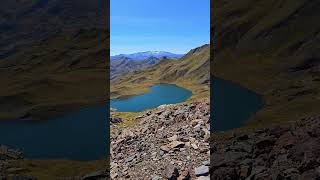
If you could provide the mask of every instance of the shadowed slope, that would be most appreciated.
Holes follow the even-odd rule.
[[[104,103],[107,98],[106,82],[107,82],[107,69],[106,57],[108,57],[106,46],[108,39],[107,19],[105,14],[107,13],[107,5],[105,1],[96,0],[88,2],[83,0],[78,1],[48,0],[18,1],[10,1],[6,0],[2,3],[0,16],[1,22],[0,28],[2,32],[0,36],[0,79],[1,83],[0,96],[0,119],[14,119],[21,118],[46,119],[67,112],[72,111],[91,104]]]

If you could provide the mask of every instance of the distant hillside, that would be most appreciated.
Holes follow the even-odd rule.
[[[113,79],[122,74],[124,74],[130,71],[136,70],[140,70],[151,66],[154,65],[160,61],[161,60],[155,57],[151,57],[141,60],[137,60],[125,57],[120,57],[117,59],[111,60],[110,63],[110,79]]]
[[[111,98],[116,98],[122,96],[132,95],[141,93],[147,91],[149,86],[158,83],[172,83],[177,84],[190,89],[193,91],[193,98],[202,96],[206,96],[209,94],[210,68],[210,49],[209,45],[205,45],[192,50],[186,54],[183,58],[174,61],[170,60],[162,60],[157,64],[151,67],[147,68],[143,70],[137,70],[126,74],[115,79],[111,83]]]
[[[107,67],[106,58],[109,56],[106,47],[108,40],[107,2],[102,0],[94,0],[89,2],[85,0],[45,0],[15,1],[3,0],[0,9],[0,80],[2,84],[0,90],[0,119],[14,119],[21,118],[46,119],[68,111],[76,110],[82,107],[94,104],[106,102],[107,97],[106,83],[107,81]]]
[[[320,15],[320,1],[308,0],[292,0],[288,1],[284,0],[277,1],[271,0],[241,0],[235,1],[217,0],[213,6],[213,30],[215,38],[215,55],[212,71],[213,75],[228,80],[238,83],[262,95],[266,101],[266,106],[252,118],[251,125],[263,126],[266,124],[275,123],[319,115],[320,103],[319,99],[320,91],[320,25],[318,22]]]

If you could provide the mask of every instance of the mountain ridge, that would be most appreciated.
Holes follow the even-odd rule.
[[[114,60],[119,58],[124,57],[130,58],[136,60],[143,60],[147,58],[154,57],[158,58],[160,59],[165,57],[170,58],[180,58],[185,54],[177,54],[165,51],[143,51],[145,52],[140,52],[128,54],[120,54],[112,56],[111,55],[111,60]]]
[[[160,61],[160,59],[152,56],[152,57],[147,58],[142,60],[136,60],[126,57],[120,57],[116,59],[110,61],[110,79],[113,79],[123,74],[130,72],[130,71],[139,70],[152,66],[156,64]]]

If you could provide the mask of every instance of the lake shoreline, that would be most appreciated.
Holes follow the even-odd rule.
[[[144,91],[140,93],[129,95],[122,95],[118,97],[114,98],[111,98],[110,96],[110,100],[120,100],[132,97],[133,96],[142,95],[147,93],[150,92],[150,89],[152,86],[166,84],[179,86],[178,87],[184,88],[190,91],[193,91],[185,87],[181,86],[176,83],[170,83],[162,82],[158,82],[160,83],[156,83],[149,85],[148,86],[148,91]]]
[[[177,83],[163,82],[158,82],[154,83],[151,83],[147,85],[146,86],[146,90],[141,89],[141,92],[135,93],[133,93],[129,95],[119,95],[115,97],[111,97],[110,95],[110,100],[120,100],[132,97],[132,96],[136,96],[145,94],[151,91],[150,90],[150,89],[152,86],[164,84],[175,85],[179,87],[184,88],[190,91],[193,91],[190,88],[182,86]]]
[[[172,83],[157,83],[149,86],[149,91],[146,93],[141,93],[137,95],[133,95],[122,97],[123,98],[110,99],[110,108],[117,109],[117,112],[141,112],[146,110],[147,109],[152,109],[164,104],[174,104],[184,102],[188,100],[193,94],[194,93],[190,90]],[[121,110],[121,108],[115,106],[118,106],[122,104],[124,104],[121,106],[126,106],[126,109],[130,109],[135,108],[140,105],[141,107],[141,102],[148,101],[151,105],[153,102],[153,104],[150,108],[146,108],[139,111],[136,110],[132,111],[133,110],[127,111]],[[165,96],[170,99],[158,99],[156,98],[160,95],[161,98]],[[140,102],[132,102],[137,98],[141,98],[145,101],[137,100]],[[135,103],[131,105],[126,104],[128,103],[122,103],[123,101],[127,101],[133,103]],[[176,91],[185,91],[183,92],[177,93]],[[159,101],[163,103],[156,103],[156,101]],[[167,93],[164,92],[169,91],[170,93],[165,94]],[[158,95],[152,94],[154,93],[158,93]],[[166,88],[171,88],[170,91]],[[183,99],[181,99],[177,98],[179,97]],[[177,94],[172,94],[172,93],[176,93]]]
[[[91,108],[92,107],[105,105],[105,101],[100,101],[96,102],[77,103],[73,104],[62,104],[54,106],[43,106],[27,111],[23,113],[18,113],[21,114],[15,117],[10,116],[2,116],[0,113],[0,122],[5,121],[33,121],[31,122],[38,121],[49,121],[60,117],[65,115],[65,114],[77,112],[87,108]],[[41,108],[45,109],[42,112]]]

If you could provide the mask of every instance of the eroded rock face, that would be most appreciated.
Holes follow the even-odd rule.
[[[312,180],[320,178],[320,117],[315,118],[303,119],[295,123],[275,126],[261,130],[245,135],[237,135],[225,141],[212,143],[211,152],[211,179],[246,179],[250,180],[267,179],[297,179]]]
[[[200,178],[204,179],[208,179],[210,151],[209,147],[210,111],[209,99],[205,99],[198,102],[179,105],[162,106],[154,110],[150,111],[139,117],[140,121],[137,125],[131,127],[115,129],[115,133],[111,135],[111,176],[114,179],[164,179],[183,180]]]

